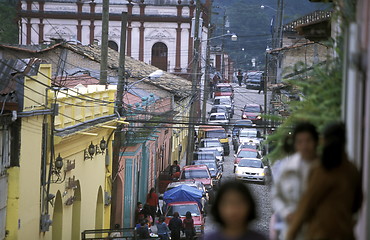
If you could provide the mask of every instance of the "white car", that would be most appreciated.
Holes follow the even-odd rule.
[[[226,113],[211,113],[208,122],[211,124],[228,124],[229,122],[228,115],[227,117]]]
[[[239,164],[235,165],[236,169],[235,170],[236,179],[252,181],[265,182],[265,178],[267,166],[266,168],[261,160],[262,159],[254,158],[244,158],[240,160]]]
[[[234,114],[234,102],[231,98],[230,96],[216,96],[213,103],[214,106],[225,106],[229,112],[230,116],[230,118],[232,118]]]
[[[220,142],[218,138],[204,138],[206,139],[202,139],[199,145],[199,148],[213,148],[217,149],[222,156],[224,156],[224,149]]]
[[[256,144],[260,144],[261,139],[259,139],[259,134],[257,129],[255,128],[245,128],[240,130],[238,136],[239,140],[239,144],[247,142],[255,143]]]

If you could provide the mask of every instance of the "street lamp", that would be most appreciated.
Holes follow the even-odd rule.
[[[231,37],[231,41],[235,41],[234,42],[238,40],[238,36],[234,33],[232,33],[228,32],[228,33],[218,36],[217,36],[203,40],[201,41],[209,41],[215,39],[221,38],[229,36]]]
[[[271,10],[277,11],[277,10],[267,5],[261,5],[260,7],[261,9],[268,8],[273,9]]]

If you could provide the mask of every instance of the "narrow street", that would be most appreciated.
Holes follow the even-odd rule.
[[[252,228],[268,236],[269,228],[269,223],[272,212],[271,206],[270,189],[271,185],[268,182],[264,185],[257,183],[250,182],[246,182],[251,191],[254,196],[256,202],[257,210],[257,220],[253,224]],[[235,91],[235,114],[231,122],[232,123],[237,120],[241,119],[241,110],[245,104],[252,103],[259,104],[263,106],[264,102],[264,94],[258,94],[258,90],[252,90],[246,89],[244,84],[241,88],[237,84],[233,84]],[[234,160],[234,150],[230,139],[230,146],[231,150],[230,155],[225,157],[224,170],[222,180],[223,181],[234,179],[235,176],[233,172]],[[206,221],[205,232],[211,232],[218,226],[213,223],[209,215]],[[210,109],[211,105],[211,100],[210,99],[207,107]]]

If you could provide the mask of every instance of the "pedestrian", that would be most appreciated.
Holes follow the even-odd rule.
[[[193,219],[190,211],[188,211],[187,213],[186,211],[185,219],[183,221],[183,230],[185,234],[186,238],[186,240],[192,240],[196,234],[195,233],[194,221]]]
[[[265,91],[265,77],[264,73],[261,77],[260,82],[259,91],[258,93],[259,95],[262,90],[265,94],[266,89]]]
[[[166,223],[165,222],[165,218],[164,216],[160,216],[158,221],[157,228],[157,233],[161,240],[169,240],[169,233],[170,231]]]
[[[243,74],[241,70],[238,70],[237,74],[237,78],[239,86],[242,86]]]
[[[136,224],[141,222],[139,221],[144,218],[144,213],[143,204],[140,202],[138,202],[137,205],[135,212],[135,222]]]
[[[174,212],[173,217],[170,221],[168,226],[171,231],[171,240],[180,240],[180,233],[182,229],[182,221],[179,217],[179,213],[178,212]]]
[[[361,176],[355,165],[349,161],[348,157],[345,150],[346,138],[345,128],[344,124],[339,123],[335,123],[328,126],[323,133],[324,144],[320,162],[312,168],[308,184],[307,189],[301,199],[292,219],[289,230],[287,239],[290,240],[296,239],[297,234],[304,224],[307,229],[305,233],[305,239],[325,239],[348,240],[355,240],[353,229],[355,224],[354,216],[361,207],[362,199],[362,195]]]
[[[204,240],[227,240],[231,239],[236,240],[266,240],[266,238],[261,234],[250,229],[250,224],[256,217],[256,206],[253,198],[247,186],[240,181],[233,180],[223,183],[219,189],[214,202],[211,208],[211,214],[215,222],[219,225],[219,229],[212,233],[205,234]]]
[[[146,203],[149,207],[150,215],[152,217],[152,221],[151,224],[154,225],[155,218],[157,210],[157,206],[159,209],[159,200],[158,196],[155,192],[155,189],[153,188],[151,188],[149,194],[148,192]]]
[[[281,239],[285,239],[289,224],[300,199],[307,186],[307,181],[311,166],[318,160],[317,152],[317,148],[319,136],[315,126],[310,123],[303,122],[296,125],[291,138],[294,154],[289,155],[281,161],[278,172],[274,176],[275,181],[272,190],[272,206],[274,211],[275,217],[279,222]],[[297,235],[297,239],[303,239],[303,233],[301,232]]]
[[[181,171],[180,166],[181,165],[179,165],[177,160],[175,160],[171,166],[170,169],[170,174],[172,177]]]
[[[214,83],[211,79],[209,82],[209,92],[210,96],[209,94],[210,98],[213,98],[214,84]]]
[[[150,239],[150,236],[149,229],[147,224],[147,220],[143,220],[140,224],[140,227],[136,230],[138,235],[138,239]]]

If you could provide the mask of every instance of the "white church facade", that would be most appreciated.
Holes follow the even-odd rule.
[[[121,12],[128,12],[128,19],[126,45],[126,55],[158,67],[166,71],[180,75],[189,73],[193,57],[193,39],[191,35],[192,19],[195,15],[195,1],[191,0],[110,0],[109,42],[109,46],[114,49],[119,50],[120,46]],[[102,32],[102,0],[21,0],[19,15],[20,34],[19,39],[21,45],[33,45],[48,44],[54,39],[61,39],[85,45],[92,44],[100,44]],[[205,0],[202,4],[202,11],[203,25],[201,29],[201,51],[202,59],[205,59],[208,20],[207,9],[211,4],[211,0]],[[202,60],[201,66],[205,64]]]

